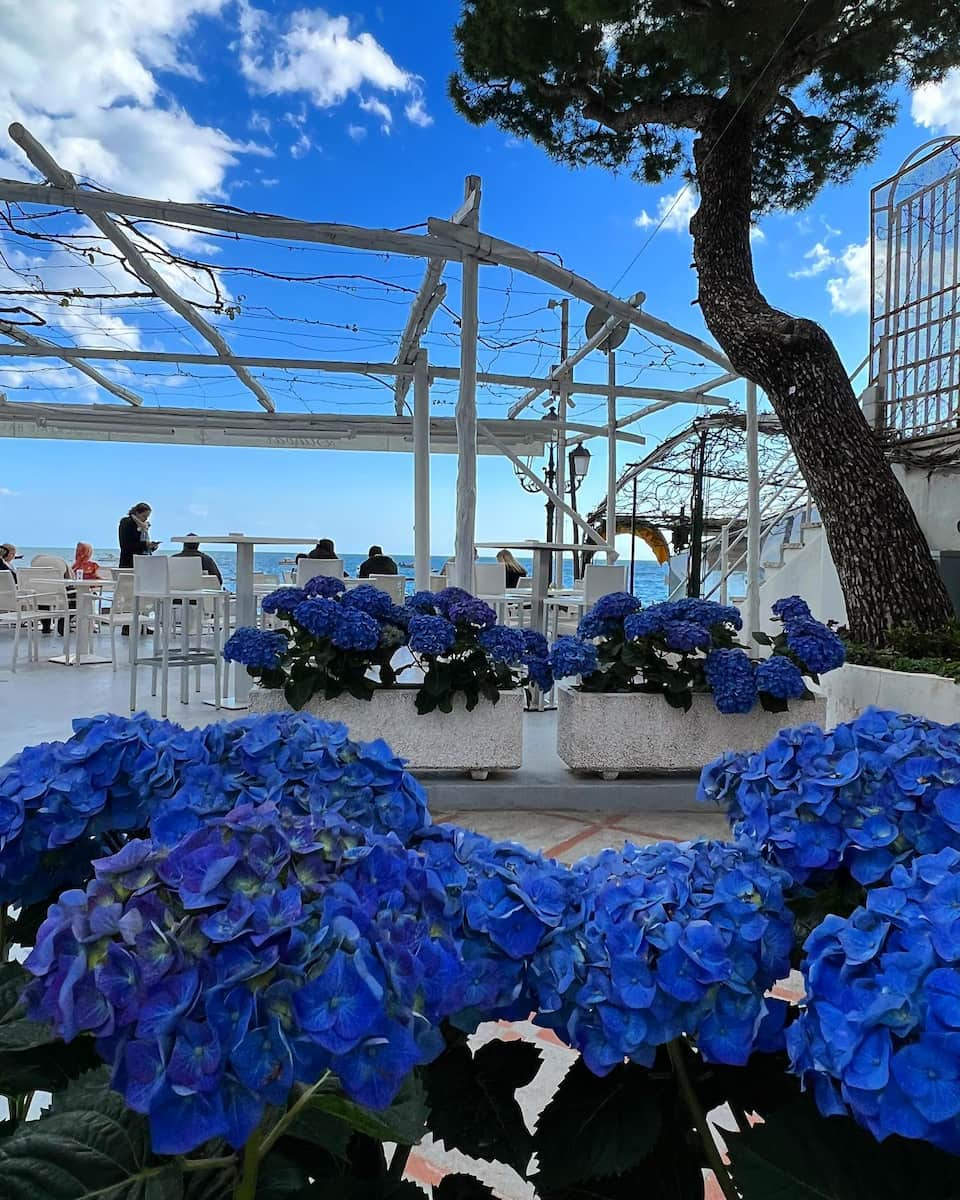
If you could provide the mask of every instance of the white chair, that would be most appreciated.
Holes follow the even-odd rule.
[[[110,632],[111,656],[112,668],[115,673],[118,666],[116,639],[117,627],[130,627],[133,617],[134,573],[132,569],[117,570],[113,583],[109,608],[103,608],[96,619],[99,628],[107,626]],[[145,613],[144,618],[148,617],[150,613]]]
[[[574,633],[583,616],[602,596],[623,591],[626,587],[626,567],[619,565],[590,565],[585,568],[582,594],[555,594],[545,598],[546,625],[554,639],[562,634]]]
[[[17,585],[20,593],[32,595],[34,606],[37,610],[37,620],[39,624],[52,626],[53,621],[63,622],[64,654],[69,659],[70,628],[73,611],[65,580],[59,565],[64,561],[53,556],[35,556],[34,563],[43,558],[49,560],[49,565],[35,565],[17,570]]]
[[[506,569],[504,564],[499,562],[494,564],[478,563],[474,565],[474,593],[477,597],[502,599],[506,590]]]
[[[583,598],[584,607],[588,609],[603,596],[626,591],[626,566],[613,564],[607,565],[591,564],[585,567],[584,577]]]
[[[362,581],[390,595],[395,604],[400,605],[404,603],[406,580],[398,575],[372,575]]]
[[[295,570],[295,580],[297,586],[302,586],[309,580],[318,576],[324,576],[343,579],[344,575],[344,565],[342,560],[338,559],[325,560],[304,558],[297,563]]]
[[[220,708],[222,671],[221,655],[223,634],[226,624],[226,593],[220,590],[203,588],[202,564],[198,558],[171,558],[135,555],[133,600],[130,627],[130,711],[136,711],[138,666],[150,665],[152,674],[151,694],[156,697],[159,677],[161,696],[161,716],[167,717],[169,667],[180,667],[180,698],[182,703],[188,703],[189,670],[211,664],[214,669],[214,703]],[[154,630],[152,654],[140,655],[140,627],[143,614],[152,609]],[[208,600],[213,607],[213,647],[203,646],[204,606],[195,602]],[[172,644],[177,625],[182,636],[179,649]],[[191,628],[196,625],[196,645],[191,644]]]
[[[16,673],[21,632],[25,628],[28,635],[28,660],[37,661],[39,656],[37,646],[37,627],[38,617],[33,594],[19,591],[12,574],[4,570],[0,575],[0,625],[12,626],[13,632],[13,645],[11,663],[11,671]]]
[[[429,590],[433,593],[438,593],[446,589],[449,585],[448,580],[444,573],[439,575],[431,575],[429,581]]]

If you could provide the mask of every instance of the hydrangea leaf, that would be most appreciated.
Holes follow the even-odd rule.
[[[588,1070],[582,1059],[577,1058],[538,1119],[534,1140],[539,1166],[536,1186],[551,1188],[622,1174],[637,1165],[654,1149],[661,1131],[661,1119],[656,1095],[647,1069],[631,1064],[620,1066],[604,1077],[598,1077]]]
[[[22,1124],[14,1134],[0,1142],[0,1172],[5,1200],[73,1200],[109,1196],[109,1200],[178,1200],[182,1195],[182,1171],[175,1161],[155,1158],[151,1152],[147,1122],[126,1108],[120,1096],[110,1090],[106,1068],[86,1075],[55,1099],[50,1109],[38,1120]]]
[[[825,1120],[818,1112],[812,1099],[806,1096],[746,1131],[738,1134],[724,1133],[736,1180],[744,1200],[900,1200],[906,1195],[922,1196],[926,1200],[953,1200],[960,1192],[960,1161],[920,1141],[910,1141],[894,1136],[880,1143],[848,1118],[836,1117]]]
[[[361,1106],[339,1094],[319,1093],[303,1110],[312,1116],[321,1113],[335,1118],[350,1129],[380,1141],[406,1145],[416,1145],[426,1132],[427,1116],[427,1100],[423,1082],[412,1074],[405,1082],[392,1105],[382,1110],[374,1110]]]
[[[433,1200],[496,1200],[495,1193],[484,1183],[472,1176],[460,1173],[446,1175],[433,1190]]]
[[[507,1042],[496,1040],[483,1045],[474,1055],[465,1045],[452,1046],[424,1071],[430,1105],[429,1129],[446,1147],[486,1161],[498,1161],[511,1165],[520,1175],[524,1175],[533,1150],[533,1141],[514,1092],[530,1083],[537,1073],[541,1060],[540,1051],[530,1043],[519,1041]]]
[[[58,1040],[49,1024],[24,1018],[20,995],[30,977],[18,962],[0,963],[0,1094],[15,1095],[41,1090],[56,1091],[80,1074],[97,1066],[100,1062],[90,1038],[79,1038],[67,1046]]]

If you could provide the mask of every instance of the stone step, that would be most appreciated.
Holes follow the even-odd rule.
[[[788,550],[798,550],[803,549],[805,543],[801,541],[799,542],[789,542],[781,543],[781,553]]]
[[[783,561],[776,561],[774,562],[764,562],[762,566],[764,570],[778,570],[784,566]]]

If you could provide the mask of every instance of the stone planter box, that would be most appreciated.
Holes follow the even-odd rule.
[[[960,687],[953,680],[937,675],[896,671],[868,666],[845,664],[842,668],[826,676],[823,683],[827,698],[827,718],[830,726],[852,720],[871,706],[903,712],[948,724],[960,722]]]
[[[718,712],[710,694],[697,694],[688,713],[670,707],[661,695],[637,693],[588,693],[566,685],[558,689],[557,751],[560,758],[573,770],[601,774],[606,781],[616,779],[621,772],[697,772],[728,749],[757,751],[773,739],[782,728],[811,722],[824,725],[826,704],[822,698],[794,703],[788,713],[768,713],[758,707],[746,715],[725,715]]]
[[[346,695],[330,701],[314,698],[303,710],[325,720],[345,723],[354,741],[370,741],[381,738],[414,770],[467,771],[474,779],[485,779],[489,771],[518,769],[522,763],[522,726],[524,694],[522,689],[503,692],[496,706],[483,699],[472,712],[467,712],[462,698],[455,700],[452,713],[417,714],[415,704],[416,688],[398,688],[375,692],[371,701],[361,701]],[[251,711],[259,713],[281,711],[288,707],[281,691],[253,687],[250,696]]]

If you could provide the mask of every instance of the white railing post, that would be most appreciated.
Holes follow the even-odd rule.
[[[477,413],[476,400],[478,325],[479,259],[475,254],[465,253],[462,264],[461,299],[461,353],[459,394],[455,413],[458,447],[458,468],[456,498],[456,520],[454,584],[471,592],[474,588],[474,564],[477,491]],[[464,227],[475,232],[479,227],[480,177],[468,176],[465,185],[465,200],[476,192],[476,201],[471,212],[464,219]]]
[[[720,603],[726,606],[729,602],[729,541],[730,525],[726,523],[721,526],[720,537]]]
[[[617,372],[616,351],[612,348],[608,353],[608,380],[609,390],[607,400],[607,482],[605,539],[609,546],[607,553],[607,565],[613,565],[618,557],[615,547],[616,525],[617,469],[617,404],[616,381]]]
[[[414,557],[416,591],[429,589],[430,565],[430,527],[431,489],[430,435],[430,390],[427,351],[420,349],[414,363]]]
[[[747,584],[746,591],[747,627],[746,632],[748,637],[760,629],[760,490],[757,385],[747,380],[746,389],[746,448],[748,485],[747,540]]]

